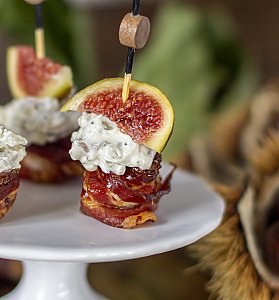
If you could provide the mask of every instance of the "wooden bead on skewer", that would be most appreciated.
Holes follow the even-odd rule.
[[[26,2],[30,4],[35,5],[42,3],[44,0],[23,0]]]
[[[42,28],[37,28],[35,31],[35,45],[36,55],[37,59],[43,59],[45,56],[45,36],[44,29]]]
[[[145,45],[147,43],[150,32],[150,22],[148,18],[144,16],[138,15],[134,15],[131,13],[127,13],[122,20],[120,25],[119,34],[119,40],[122,45],[132,48],[137,49],[142,49]]]

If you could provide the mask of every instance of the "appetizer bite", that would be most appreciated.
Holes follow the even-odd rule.
[[[23,136],[27,139],[28,145],[26,149],[27,154],[22,163],[22,167],[20,173],[20,177],[42,182],[59,182],[81,174],[83,169],[80,163],[72,161],[68,152],[71,146],[70,137],[71,133],[77,128],[77,122],[78,114],[73,112],[65,113],[60,112],[61,106],[73,88],[72,72],[70,68],[53,62],[48,57],[37,58],[34,49],[28,46],[16,46],[8,49],[7,58],[7,69],[9,86],[14,99],[1,109],[1,123],[14,132]]]
[[[131,228],[149,221],[156,221],[155,211],[161,196],[169,192],[172,172],[162,181],[159,172],[161,165],[161,152],[164,148],[172,132],[174,119],[172,106],[164,94],[156,88],[149,85],[131,80],[130,85],[130,92],[127,100],[123,102],[122,98],[123,78],[118,78],[103,80],[92,85],[79,92],[63,106],[62,111],[74,110],[82,113],[78,121],[80,129],[72,134],[72,146],[70,152],[72,159],[80,161],[85,169],[83,175],[83,184],[81,196],[81,211],[86,214],[106,224],[116,227]]]
[[[21,166],[20,163],[26,154],[25,150],[25,146],[27,143],[26,139],[9,131],[2,126],[0,126],[0,218],[4,217],[15,201],[18,189],[20,184],[19,179],[19,171]]]

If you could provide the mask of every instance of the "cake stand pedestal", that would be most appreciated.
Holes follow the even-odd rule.
[[[19,260],[23,262],[23,275],[17,287],[9,294],[1,298],[1,300],[100,300],[105,298],[93,291],[87,282],[87,264],[90,263],[118,261],[143,257],[170,251],[187,245],[196,241],[210,232],[217,227],[221,220],[224,208],[223,200],[213,192],[198,178],[178,169],[173,176],[171,193],[161,199],[157,213],[158,219],[156,223],[143,225],[132,230],[121,229],[110,227],[84,215],[79,210],[79,196],[81,185],[80,179],[60,185],[43,185],[26,182],[22,182],[18,197],[12,210],[0,223],[0,258]],[[166,174],[169,166],[164,166],[162,173]]]
[[[72,262],[24,261],[23,264],[23,274],[18,286],[17,286],[15,290],[8,295],[1,298],[1,300],[54,300],[58,299],[85,300],[104,300],[106,299],[92,290],[88,283],[86,273],[87,275],[87,264],[85,263]]]

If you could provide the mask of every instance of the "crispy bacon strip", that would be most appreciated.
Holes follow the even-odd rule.
[[[17,192],[20,184],[19,179],[19,174],[18,170],[13,170],[8,172],[4,172],[0,174],[0,218],[4,217],[8,211],[12,206],[13,205],[16,198]]]
[[[61,163],[72,162],[72,160],[69,154],[69,149],[70,151],[72,143],[71,145],[70,137],[66,137],[55,142],[46,144],[47,145],[39,146],[41,145],[32,144],[26,148],[27,151],[45,158],[55,163]]]
[[[0,173],[0,199],[2,199],[6,197],[12,192],[17,189],[18,189],[20,183],[19,180],[19,170],[12,170],[12,171]]]
[[[126,209],[114,207],[103,205],[97,202],[96,199],[89,198],[87,194],[83,193],[81,196],[81,209],[85,214],[90,216],[108,225],[115,227],[127,228],[131,228],[139,224],[142,224],[142,217],[144,213],[149,213],[145,215],[145,221],[155,221],[156,217],[153,212],[157,207],[156,203],[151,203],[148,205],[140,205],[136,207]],[[133,219],[132,223],[127,222],[128,219]],[[137,220],[137,216],[139,217]]]
[[[127,168],[125,174],[120,176],[112,173],[106,174],[100,168],[93,172],[84,171],[83,178],[83,189],[81,195],[81,208],[82,212],[102,222],[115,227],[127,228],[131,228],[149,221],[155,221],[156,217],[154,213],[157,207],[157,204],[162,195],[169,193],[170,189],[170,183],[175,167],[162,183],[159,173],[161,166],[161,156],[157,154],[150,169],[148,170],[141,170],[138,168]]]

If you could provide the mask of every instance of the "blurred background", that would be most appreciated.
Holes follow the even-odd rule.
[[[279,20],[278,16],[279,2],[275,0],[265,2],[257,0],[213,0],[177,1],[141,0],[141,14],[150,17],[152,27],[149,42],[145,48],[136,52],[133,77],[138,80],[150,83],[164,91],[174,105],[176,119],[174,133],[164,153],[164,160],[175,161],[183,153],[194,134],[206,132],[211,121],[218,114],[240,106],[249,101],[251,96],[259,86],[277,77],[279,68]],[[55,61],[70,65],[74,72],[74,80],[78,90],[104,77],[114,77],[123,75],[127,49],[118,43],[118,30],[121,19],[127,12],[131,11],[132,0],[47,0],[44,4],[44,19],[46,34],[47,55]],[[127,262],[100,265],[90,268],[90,274],[94,274],[96,288],[113,299],[129,300],[133,290],[133,299],[207,299],[204,287],[205,276],[190,274],[185,271],[191,263],[183,249],[169,253],[144,259]],[[22,0],[0,0],[0,103],[7,103],[11,98],[7,85],[5,64],[7,47],[16,44],[33,44],[34,8],[28,5]],[[8,289],[15,283],[20,273],[20,268],[17,264],[7,268],[3,267],[2,282],[3,290]],[[173,274],[171,279],[168,274]]]

